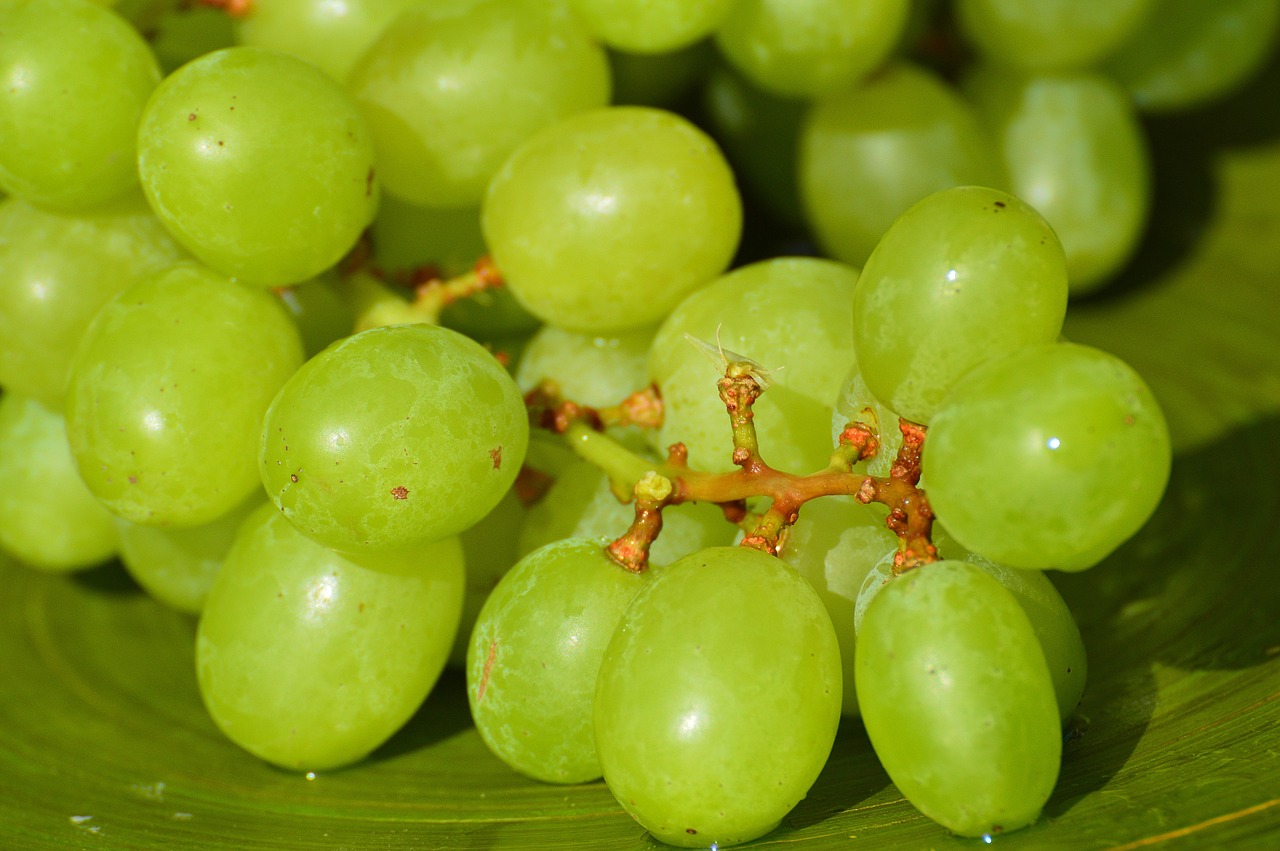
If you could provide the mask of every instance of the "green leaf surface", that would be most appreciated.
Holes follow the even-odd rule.
[[[1039,823],[991,843],[1006,849],[1280,848],[1280,405],[1280,131],[1264,91],[1276,91],[1274,74],[1230,104],[1152,127],[1165,194],[1157,196],[1157,233],[1119,293],[1076,307],[1066,334],[1118,353],[1145,374],[1166,407],[1181,451],[1163,505],[1142,533],[1097,569],[1055,578],[1080,621],[1092,668],[1084,700],[1069,724],[1061,780]],[[115,565],[72,577],[39,574],[0,560],[0,847],[23,849],[651,849],[659,846],[631,821],[600,783],[568,787],[546,786],[514,775],[487,752],[470,723],[461,675],[449,673],[411,724],[363,764],[311,778],[266,766],[220,736],[200,705],[192,663],[194,623],[145,597]],[[903,801],[878,765],[858,722],[845,722],[828,765],[809,795],[776,830],[750,847],[800,849],[980,847],[983,841],[953,838]]]

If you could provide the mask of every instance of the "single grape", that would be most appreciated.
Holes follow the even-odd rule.
[[[896,63],[855,87],[815,102],[801,128],[797,168],[803,205],[816,239],[831,256],[857,266],[863,265],[883,233],[903,211],[932,192],[963,184],[1002,187],[1007,181],[993,143],[972,107],[944,82],[924,69]]]
[[[780,96],[810,98],[833,94],[853,85],[884,62],[901,37],[910,6],[909,0],[738,0],[714,35],[716,44],[727,59],[758,86]]]
[[[343,556],[298,533],[272,506],[264,505],[246,519],[208,595],[196,637],[196,667],[201,696],[215,723],[232,741],[260,758],[286,768],[318,770],[354,763],[387,739],[414,714],[438,678],[456,630],[463,593],[464,572],[461,545],[452,537],[392,554]]]
[[[570,117],[524,141],[493,178],[482,206],[482,228],[494,259],[518,301],[543,321],[576,331],[605,334],[655,324],[687,294],[712,279],[728,265],[740,238],[742,210],[732,173],[716,145],[696,127],[672,113],[641,107],[614,107]]]
[[[1143,380],[1124,361],[1102,351],[1078,344],[1052,343],[1026,348],[989,361],[959,381],[931,423],[922,460],[931,506],[949,531],[965,548],[1009,567],[1081,570],[1094,565],[1134,533],[1153,512],[1165,489],[1171,462],[1169,434],[1162,412]]]
[[[0,188],[35,204],[63,210],[84,209],[126,193],[139,182],[135,167],[136,129],[144,105],[160,79],[160,69],[148,44],[122,17],[87,0],[7,0],[0,8],[0,106]]]
[[[1020,0],[959,0],[955,5],[957,21],[965,38],[993,62],[1003,66],[1038,71],[1083,69],[1096,64],[1117,50],[1130,35],[1143,29],[1160,27],[1150,18],[1154,0],[1039,0],[1031,4]]]
[[[110,559],[115,554],[118,542],[112,516],[82,483],[67,445],[65,418],[31,399],[8,392],[0,394],[0,548],[29,566],[50,571],[70,571],[90,567]]]
[[[646,359],[656,329],[645,328],[608,335],[578,333],[547,325],[534,333],[525,350],[515,378],[521,390],[527,393],[544,380],[553,381],[567,400],[595,407],[603,407],[619,403],[629,393],[640,390],[647,384]]]
[[[1027,345],[1055,340],[1063,327],[1068,291],[1064,253],[1052,229],[1034,209],[1007,193],[983,187],[955,187],[932,194],[911,207],[887,231],[868,260],[853,299],[853,335],[858,365],[870,391],[904,418],[927,424],[951,387],[964,374],[982,362]]]
[[[607,785],[623,807],[661,842],[689,847],[725,846],[755,839],[773,829],[810,788],[829,755],[839,721],[842,689],[839,647],[829,616],[813,588],[788,565],[759,551],[741,547],[719,547],[692,554],[660,571],[634,598],[607,649],[599,672],[594,715],[597,748]]]
[[[245,282],[276,286],[306,281],[333,265],[348,251],[377,211],[378,193],[372,137],[354,103],[339,85],[315,67],[295,57],[251,47],[233,47],[204,55],[165,78],[148,103],[138,131],[138,169],[144,191],[160,219],[187,249],[214,269]]]
[[[46,211],[13,197],[0,202],[0,384],[12,392],[36,398],[53,409],[61,410],[73,356],[92,318],[109,299],[139,277],[165,267],[186,256],[153,215],[139,191],[133,191],[116,200],[83,212],[65,213]]]
[[[348,337],[311,359],[281,388],[266,413],[261,432],[260,473],[269,497],[300,530],[315,540],[342,551],[395,550],[456,534],[479,520],[494,507],[510,487],[523,460],[528,440],[527,416],[518,387],[493,357],[475,342],[454,331],[432,325],[404,325],[377,328]]]
[[[292,54],[318,67],[340,83],[344,82],[351,68],[373,41],[407,8],[415,4],[415,0],[292,0],[254,0],[245,15],[237,18],[235,32],[238,43]]]
[[[582,783],[601,776],[592,717],[597,677],[607,645],[633,596],[646,584],[650,574],[630,572],[611,560],[598,541],[572,538],[543,546],[521,559],[499,583],[479,615],[470,640],[467,658],[467,692],[475,725],[489,748],[512,768],[535,779],[560,783]]]
[[[106,304],[92,322],[73,363],[66,407],[68,437],[79,470],[90,490],[113,512],[133,522],[154,525],[200,525],[228,512],[260,485],[254,462],[264,412],[278,389],[304,359],[298,332],[277,300],[265,290],[242,286],[196,263],[182,263],[140,279]]]
[[[664,53],[688,46],[711,34],[730,10],[735,0],[568,0],[573,11],[585,21],[595,36],[612,48],[641,54]]]
[[[1009,176],[1011,192],[1035,208],[1053,228],[1063,246],[1071,294],[1095,291],[1115,276],[1135,250],[1145,228],[1150,200],[1150,163],[1144,133],[1129,97],[1117,83],[1098,73],[1018,74],[996,66],[972,70],[963,86],[995,135]]]
[[[563,4],[532,0],[452,0],[446,3],[416,3],[404,11],[372,44],[348,74],[347,85],[366,116],[376,142],[380,174],[387,192],[413,203],[435,207],[473,207],[479,204],[488,182],[510,153],[529,136],[565,117],[608,104],[610,86],[606,54]]]
[[[808,472],[826,465],[830,455],[829,427],[832,403],[853,357],[851,306],[858,278],[857,270],[826,259],[775,258],[735,269],[685,299],[660,327],[649,353],[649,374],[663,392],[664,421],[655,438],[656,449],[681,441],[689,450],[690,465],[700,470],[734,470],[732,434],[728,415],[718,395],[716,382],[724,375],[725,361],[715,354],[710,362],[705,351],[686,340],[686,334],[710,344],[751,359],[770,371],[769,387],[753,408],[763,458],[780,469]]]
[[[913,568],[885,585],[865,611],[857,641],[855,669],[863,721],[878,758],[900,792],[924,814],[961,836],[984,836],[1015,830],[1036,820],[1056,783],[1061,756],[1061,735],[1057,704],[1045,658],[1028,617],[1011,593],[980,568],[964,562],[944,561]]]

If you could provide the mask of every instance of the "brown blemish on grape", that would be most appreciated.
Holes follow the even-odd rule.
[[[1005,208],[1006,206],[1005,202],[998,200],[994,202],[994,206],[1001,209]],[[995,211],[998,212],[998,210]]]
[[[403,486],[398,486],[390,490],[391,495],[397,500],[406,500],[409,495],[409,490]]]
[[[291,474],[290,477],[291,482],[296,483],[300,480],[296,474]]]
[[[483,700],[496,656],[498,646],[498,642],[495,638],[491,642],[478,687],[477,696],[477,704]]]
[[[370,166],[366,176],[366,197],[370,197],[372,194],[372,189],[375,177],[376,170],[374,166]]]
[[[188,121],[192,121],[196,120],[197,116],[197,114],[193,112],[188,114]]]
[[[494,449],[489,450],[489,455],[491,459],[493,469],[500,469],[502,460],[502,446],[500,445]]]
[[[690,835],[696,835],[698,831],[696,829],[692,828],[687,828],[686,833]]]
[[[128,480],[130,484],[135,484],[139,481],[136,475],[129,475]]]

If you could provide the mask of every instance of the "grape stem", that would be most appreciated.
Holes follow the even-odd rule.
[[[248,15],[252,10],[255,0],[195,0],[195,5],[201,5],[223,10],[232,18],[242,18]]]
[[[361,243],[344,264],[344,297],[355,318],[355,332],[389,325],[423,323],[439,324],[441,312],[449,305],[487,290],[495,289],[503,284],[502,276],[488,255],[481,257],[469,271],[452,278],[442,279],[434,267],[422,267],[410,273],[407,282],[411,287],[412,298],[407,298],[385,273],[368,263],[367,245]]]
[[[619,499],[635,500],[635,518],[629,530],[609,546],[609,555],[629,571],[642,572],[647,569],[648,551],[661,528],[661,511],[665,506],[689,502],[710,502],[720,506],[728,519],[749,529],[741,544],[776,556],[805,502],[825,495],[850,494],[863,503],[880,502],[891,509],[885,524],[901,539],[893,570],[897,573],[937,560],[937,551],[931,540],[933,516],[926,494],[918,485],[926,427],[903,419],[898,424],[904,438],[888,478],[853,473],[852,465],[875,456],[881,446],[874,414],[845,426],[827,468],[804,476],[773,468],[761,456],[754,421],[754,403],[765,390],[754,363],[746,359],[726,362],[724,375],[716,382],[732,427],[734,472],[715,473],[689,468],[687,448],[680,442],[670,447],[665,462],[655,463],[638,456],[603,432],[606,426],[630,421],[624,413],[637,406],[626,403],[598,410],[562,399],[555,384],[544,383],[527,396],[532,423],[565,436],[571,449],[606,472]],[[768,508],[758,516],[747,512],[747,499],[767,497]],[[640,394],[657,401],[656,388],[647,388]]]

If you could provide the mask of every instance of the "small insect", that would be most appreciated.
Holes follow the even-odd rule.
[[[720,326],[717,326],[715,346],[686,332],[684,338],[710,360],[723,375],[733,364],[744,366],[756,380],[762,391],[768,389],[772,382],[772,374],[786,367],[778,367],[772,370],[767,368],[750,358],[726,349],[720,344]]]

